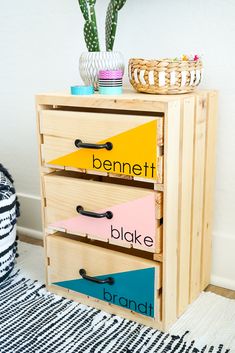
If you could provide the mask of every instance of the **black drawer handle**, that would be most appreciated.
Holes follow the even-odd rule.
[[[90,217],[97,218],[103,218],[107,217],[105,218],[110,219],[113,217],[113,213],[111,211],[107,211],[104,213],[97,213],[89,211],[85,211],[83,207],[81,206],[77,206],[76,209],[79,214]]]
[[[112,150],[113,146],[111,142],[107,142],[104,144],[97,144],[87,143],[83,143],[80,139],[76,139],[74,143],[77,148],[81,148],[96,149],[103,149]]]
[[[80,268],[79,273],[82,277],[83,279],[93,282],[100,284],[110,284],[110,285],[114,284],[114,279],[111,277],[107,277],[106,279],[100,280],[102,279],[97,279],[97,278],[86,275],[86,271],[85,269],[81,269]]]

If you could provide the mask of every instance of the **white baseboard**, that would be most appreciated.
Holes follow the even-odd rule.
[[[211,277],[211,284],[213,284],[213,285],[225,288],[232,290],[235,290],[235,280],[230,279],[217,276],[213,275]]]
[[[18,226],[24,229],[27,229],[38,232],[42,232],[41,208],[41,204],[40,197],[34,195],[22,193],[17,193],[18,198],[20,203],[20,212],[21,214],[17,222]]]
[[[218,286],[230,289],[235,290],[235,267],[234,263],[235,243],[235,234],[227,234],[215,231],[213,232],[212,251],[212,268],[211,283]],[[21,205],[21,216],[18,221],[18,231],[23,234],[39,239],[43,238],[42,233],[41,210],[40,197],[33,195],[21,193],[18,193],[19,200]]]
[[[212,268],[211,283],[215,285],[233,290],[235,290],[235,262],[234,258],[235,250],[235,234],[228,234],[221,232],[213,231],[212,248]]]
[[[17,226],[17,233],[20,234],[28,236],[32,238],[38,239],[42,240],[43,238],[43,233],[40,231],[39,231],[32,229],[19,226]]]

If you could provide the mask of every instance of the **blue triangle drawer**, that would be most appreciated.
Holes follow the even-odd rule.
[[[63,233],[56,233],[47,237],[48,275],[48,280],[49,288],[54,292],[76,300],[80,302],[87,302],[87,297],[93,299],[97,308],[109,310],[111,304],[113,313],[119,314],[121,309],[122,316],[135,320],[135,316],[141,316],[154,321],[160,320],[160,301],[159,296],[161,285],[161,273],[160,263],[146,259],[78,241],[61,235]]]

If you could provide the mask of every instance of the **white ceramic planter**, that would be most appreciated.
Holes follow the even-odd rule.
[[[104,51],[99,52],[83,52],[80,57],[79,62],[79,67],[80,75],[85,85],[93,85],[96,90],[98,87],[98,76],[99,70],[104,70],[108,69],[110,70],[121,69],[124,73],[124,60],[123,56],[120,52]]]

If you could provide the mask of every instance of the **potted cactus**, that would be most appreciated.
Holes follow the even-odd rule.
[[[110,0],[107,10],[105,24],[105,37],[106,51],[100,51],[100,47],[97,27],[95,9],[96,0],[78,0],[79,5],[85,21],[84,28],[84,37],[88,51],[83,53],[82,54],[79,61],[79,69],[81,77],[86,85],[93,85],[96,89],[98,84],[98,71],[104,69],[122,69],[124,72],[124,62],[122,54],[113,50],[118,18],[118,13],[125,4],[126,0]]]

